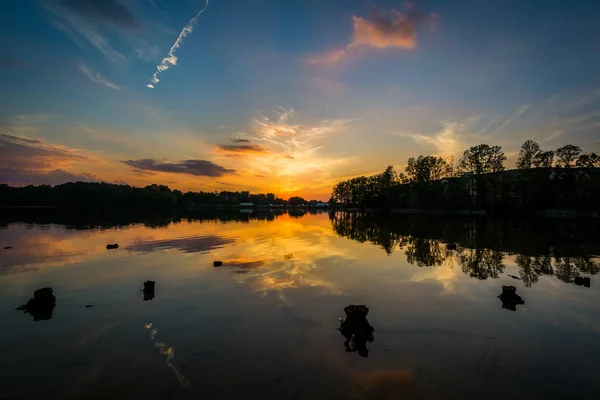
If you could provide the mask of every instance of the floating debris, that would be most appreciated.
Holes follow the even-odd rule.
[[[213,263],[213,267],[219,267],[223,265],[223,262],[221,261],[214,261]]]
[[[116,244],[107,244],[106,248],[107,250],[114,249],[118,249],[119,247],[119,245],[115,243]]]
[[[89,308],[93,307],[93,305],[85,305],[85,308]]]
[[[6,246],[5,245],[4,250],[11,249],[14,247],[10,246]]]

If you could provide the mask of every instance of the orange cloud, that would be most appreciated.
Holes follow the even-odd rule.
[[[241,158],[246,155],[253,154],[262,154],[269,153],[272,151],[267,147],[255,144],[247,144],[243,145],[217,145],[215,149],[214,148],[214,153],[222,155],[229,158],[237,159]]]
[[[417,20],[416,16],[410,14],[404,15],[394,9],[388,13],[380,11],[374,14],[372,22],[359,17],[353,16],[354,32],[354,36],[352,41],[348,47],[353,47],[362,45],[366,45],[378,48],[399,47],[397,48],[413,49],[416,45],[416,38],[415,27]]]
[[[416,28],[422,20],[418,11],[412,6],[405,15],[394,9],[387,11],[376,11],[372,16],[370,20],[365,19],[361,17],[353,16],[353,36],[351,41],[344,48],[340,48],[327,52],[321,56],[311,57],[307,60],[308,65],[323,64],[335,64],[354,47],[367,46],[380,49],[397,48],[411,50],[416,47]],[[430,29],[434,29],[439,15],[431,13],[427,19]]]

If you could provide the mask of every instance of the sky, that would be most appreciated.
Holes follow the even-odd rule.
[[[600,152],[600,1],[537,1],[425,0],[412,3],[382,0],[211,0],[22,0],[4,2],[0,22],[0,184],[58,184],[69,181],[100,181],[141,186],[157,183],[181,190],[245,190],[327,200],[336,181],[377,173],[392,165],[401,172],[410,156],[437,155],[457,160],[466,148],[482,143],[501,146],[508,157],[507,168],[511,168],[522,143],[529,138],[538,141],[543,149],[555,149],[566,144],[577,144],[586,152]]]

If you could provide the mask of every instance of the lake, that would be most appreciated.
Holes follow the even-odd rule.
[[[0,399],[109,399],[460,399],[464,398],[595,399],[600,388],[597,369],[600,358],[600,291],[595,274],[600,271],[600,231],[598,222],[550,219],[512,220],[508,219],[410,216],[374,217],[357,213],[235,214],[98,223],[73,219],[32,218],[0,224],[0,246],[13,248],[0,250]],[[54,308],[27,313],[15,309],[32,298],[35,290],[50,286],[57,301]],[[348,305],[367,305],[369,314],[345,317]],[[154,290],[142,290],[148,280],[156,282]],[[119,248],[107,250],[106,244],[119,244]]]

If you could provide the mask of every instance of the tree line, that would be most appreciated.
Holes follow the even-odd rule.
[[[429,155],[409,158],[404,172],[398,173],[389,165],[383,173],[368,177],[362,176],[337,183],[333,188],[330,204],[347,207],[388,209],[393,208],[446,208],[459,209],[508,207],[597,209],[594,200],[600,195],[600,156],[594,153],[584,153],[580,147],[569,144],[556,150],[543,150],[537,142],[528,139],[521,148],[516,161],[516,169],[506,171],[505,164],[507,158],[501,147],[482,144],[467,149],[456,163],[451,159]]]
[[[316,204],[318,200],[307,200],[301,197],[295,196],[285,200],[272,193],[263,193],[253,194],[248,191],[222,191],[218,192],[202,191],[195,192],[191,191],[185,192],[170,189],[168,186],[155,184],[144,187],[135,187],[127,185],[92,182],[72,182],[54,186],[47,185],[15,187],[0,183],[0,206],[47,206],[77,208],[116,209],[174,208],[187,206],[191,204],[212,205],[236,205],[242,202],[250,202],[256,205],[289,205]]]

